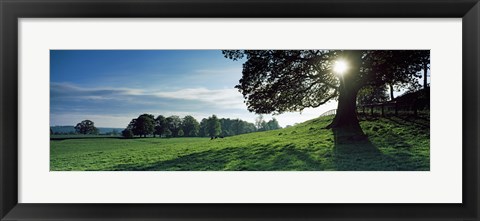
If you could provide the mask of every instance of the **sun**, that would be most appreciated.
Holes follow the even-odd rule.
[[[348,69],[348,65],[346,61],[342,60],[337,60],[336,62],[335,60],[333,71],[339,75],[343,75],[347,70]]]

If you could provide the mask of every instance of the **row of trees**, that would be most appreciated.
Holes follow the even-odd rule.
[[[271,120],[267,122],[264,120],[263,115],[259,115],[256,119],[255,124],[257,131],[265,131],[278,129],[282,128],[279,125],[278,121],[274,118]]]
[[[395,100],[394,91],[399,92],[403,90],[404,94],[412,93],[423,90],[424,92],[422,98],[428,98],[429,86],[426,80],[427,78],[427,72],[423,69],[423,75],[420,75],[420,73],[417,73],[416,77],[421,78],[425,78],[422,86],[417,79],[413,77],[408,79],[403,79],[403,81],[395,82],[391,84],[376,86],[367,85],[360,89],[357,95],[357,104],[363,105],[368,104],[377,103],[381,103]]]
[[[122,136],[126,138],[132,138],[135,136],[145,137],[149,136],[170,137],[215,137],[220,136],[224,137],[253,132],[258,131],[263,131],[277,129],[281,128],[275,118],[267,122],[263,120],[263,116],[260,115],[257,119],[255,124],[244,121],[239,119],[219,118],[215,115],[203,119],[199,122],[193,117],[189,115],[182,118],[174,115],[167,117],[160,115],[155,118],[153,114],[143,114],[136,118],[131,120],[126,129],[122,131]]]

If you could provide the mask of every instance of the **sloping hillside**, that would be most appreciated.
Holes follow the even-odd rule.
[[[212,140],[208,138],[156,138],[122,139],[115,138],[103,139],[78,139],[55,141],[51,140],[51,170],[161,170],[208,171],[231,170],[268,171],[311,170],[315,171],[332,170],[429,170],[429,132],[428,119],[395,117],[389,118],[361,119],[361,125],[364,131],[369,136],[369,141],[352,144],[335,144],[333,131],[323,128],[331,121],[332,117],[320,117],[295,126],[283,129],[263,132],[259,132]]]

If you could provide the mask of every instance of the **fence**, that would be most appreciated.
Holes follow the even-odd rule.
[[[390,101],[392,102],[379,103],[371,104],[357,105],[357,113],[366,115],[367,114],[373,115],[378,114],[382,116],[389,115],[396,115],[403,114],[401,115],[410,114],[417,115],[420,113],[429,112],[429,105],[422,102],[404,102]]]
[[[321,117],[335,115],[336,114],[336,110],[338,109],[334,109],[327,111],[320,115]]]
[[[424,113],[429,112],[429,106],[422,103],[413,102],[413,103],[400,102],[394,101],[389,102],[380,103],[357,105],[357,113],[365,115],[367,114],[374,115],[379,115],[383,116],[388,115],[397,115],[402,114],[400,115],[411,114],[416,115]],[[337,109],[334,109],[327,111],[320,115],[321,117],[335,115]]]

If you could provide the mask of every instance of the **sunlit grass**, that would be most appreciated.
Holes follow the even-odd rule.
[[[309,170],[321,171],[328,170],[429,170],[429,126],[420,126],[420,124],[428,124],[428,120],[420,120],[421,123],[406,119],[396,117],[390,118],[362,119],[361,126],[372,142],[336,145],[332,130],[324,129],[331,121],[331,117],[324,117],[311,120],[293,127],[277,130],[247,134],[212,140],[208,138],[174,138],[168,139],[158,138],[119,139],[115,138],[51,140],[51,171],[73,170],[77,171],[84,170],[108,171],[113,170],[155,170],[218,171],[222,170],[275,171],[294,170],[298,171]]]

